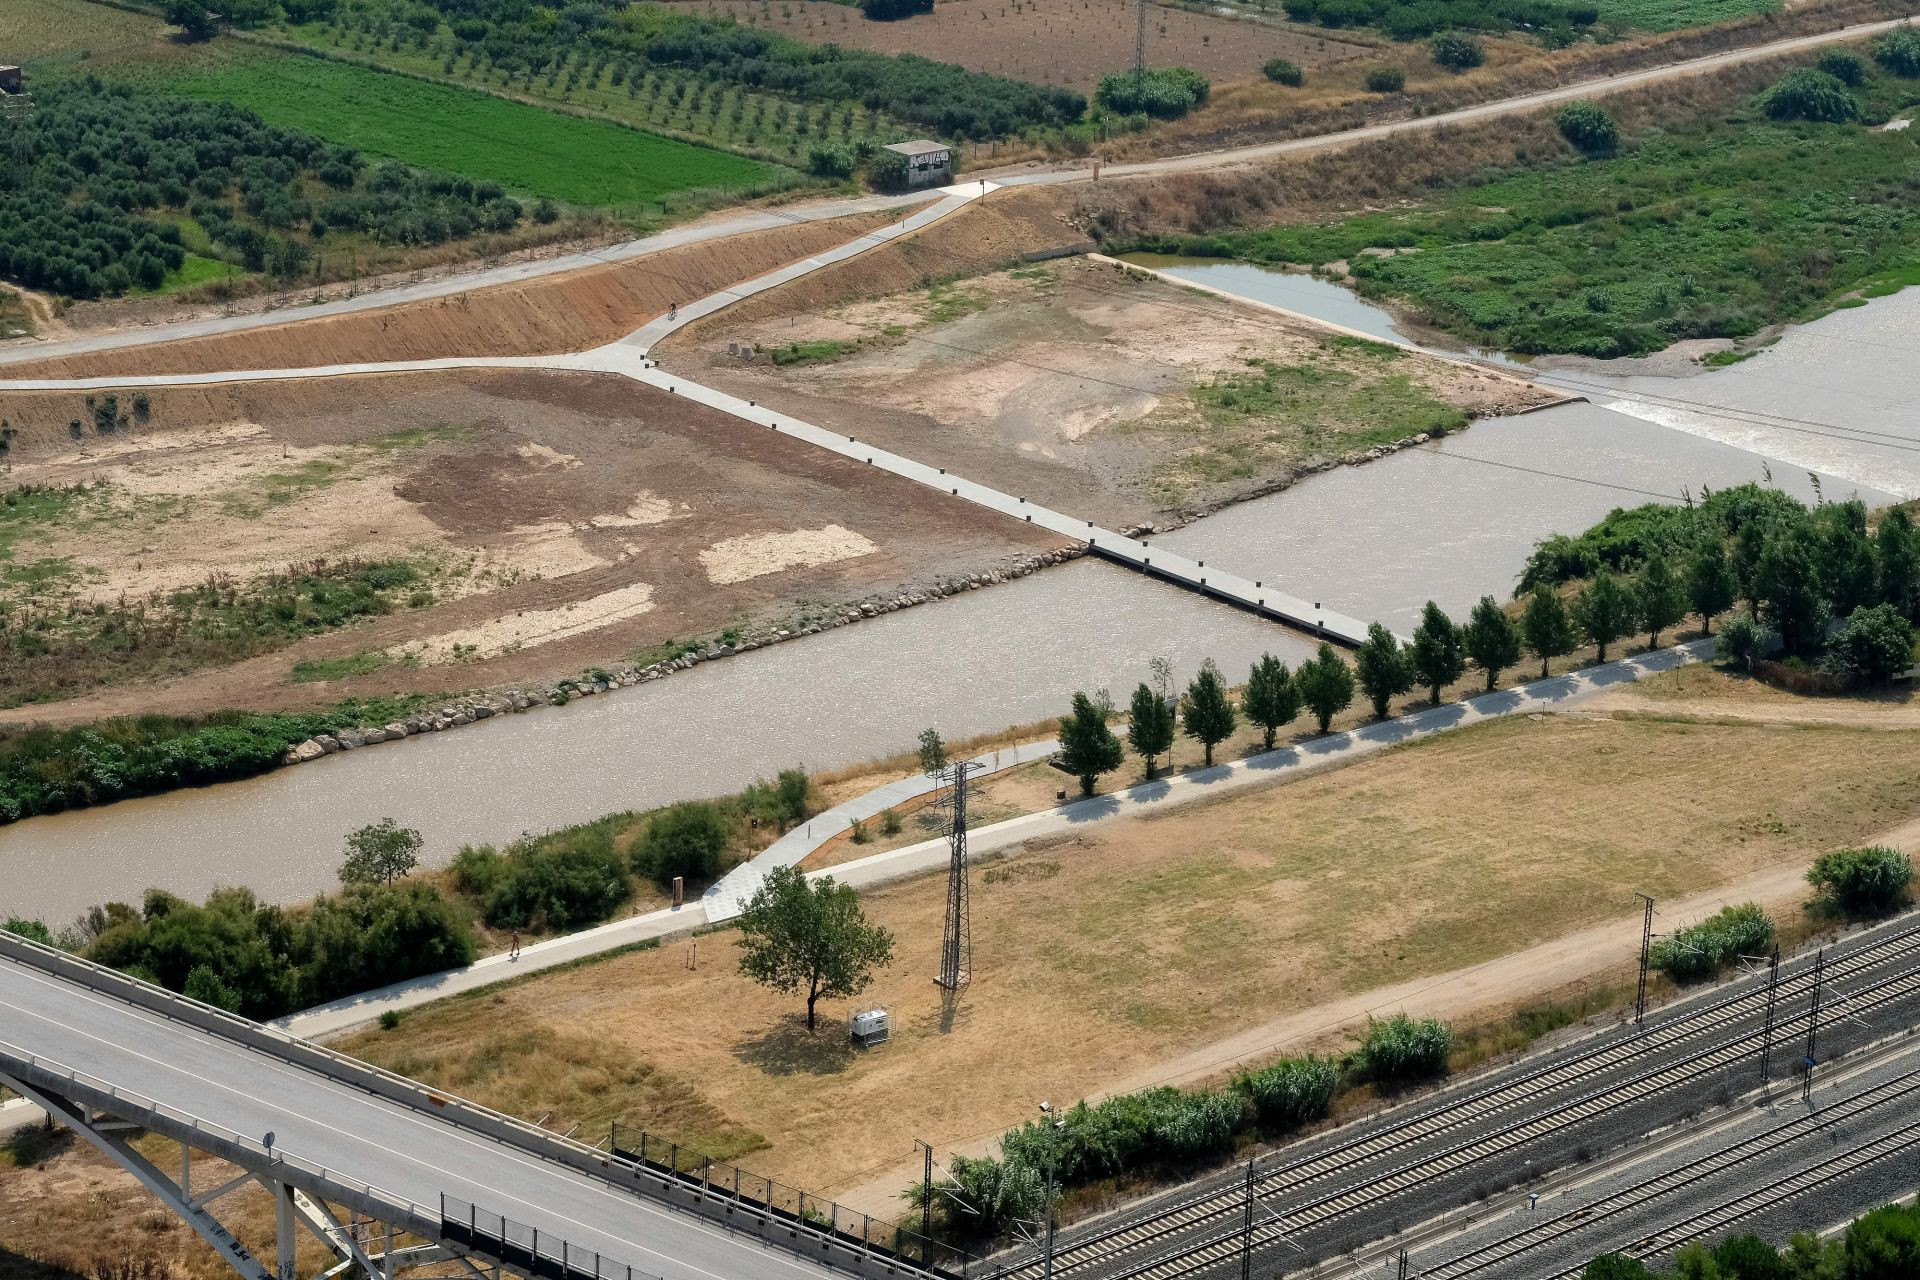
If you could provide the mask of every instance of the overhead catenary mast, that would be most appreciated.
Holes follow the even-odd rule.
[[[956,992],[967,985],[971,978],[971,949],[966,805],[969,773],[981,766],[969,761],[956,761],[945,772],[951,781],[949,841],[950,859],[946,917],[941,956],[941,971],[935,982],[949,991]]]

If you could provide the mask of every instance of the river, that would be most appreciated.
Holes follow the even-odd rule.
[[[1102,562],[1083,562],[698,668],[634,689],[336,756],[246,781],[39,818],[0,829],[0,911],[63,921],[102,899],[135,900],[149,884],[194,897],[219,884],[248,884],[270,900],[294,900],[331,887],[346,832],[386,815],[424,832],[428,860],[443,863],[465,842],[500,840],[613,812],[730,790],[793,763],[829,768],[902,750],[930,723],[953,737],[1057,715],[1075,688],[1109,687],[1122,702],[1154,656],[1170,657],[1183,678],[1210,656],[1236,679],[1263,650],[1297,663],[1309,647],[1290,632]],[[1870,341],[1913,344],[1915,303],[1902,294],[1799,330],[1757,360],[1694,378],[1607,384],[1604,393],[1726,407],[1671,428],[1639,400],[1632,415],[1585,403],[1475,424],[1468,432],[1361,467],[1335,469],[1157,538],[1155,542],[1405,631],[1429,596],[1458,617],[1482,594],[1507,595],[1533,543],[1551,532],[1577,532],[1611,508],[1764,478],[1807,498],[1807,465],[1821,466],[1828,498],[1857,491],[1872,504],[1920,492],[1919,458],[1878,437],[1742,420],[1748,404],[1830,421],[1837,415],[1910,439],[1916,430],[1896,409],[1916,366],[1871,353]],[[1766,447],[1772,459],[1727,442],[1740,432]]]

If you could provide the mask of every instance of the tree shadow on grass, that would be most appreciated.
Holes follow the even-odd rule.
[[[12,1280],[84,1280],[84,1274],[61,1264],[38,1260],[16,1252],[0,1243],[0,1276],[8,1277]]]
[[[803,1014],[792,1014],[784,1017],[767,1030],[739,1041],[732,1048],[737,1059],[774,1076],[839,1074],[849,1067],[858,1051],[851,1042],[844,1023],[823,1018],[814,1032],[808,1032]]]

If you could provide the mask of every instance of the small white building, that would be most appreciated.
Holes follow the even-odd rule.
[[[945,185],[951,181],[951,150],[947,145],[930,140],[921,139],[887,145],[885,149],[903,156],[907,161],[907,179],[909,187],[916,188],[932,185]]]

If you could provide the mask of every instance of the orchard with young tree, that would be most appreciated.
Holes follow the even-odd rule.
[[[806,1000],[806,1029],[815,1030],[817,1000],[852,998],[868,988],[876,972],[891,964],[894,938],[889,929],[867,922],[854,889],[827,876],[813,882],[797,867],[773,868],[740,917],[740,972],[749,979],[782,994],[802,993]]]

